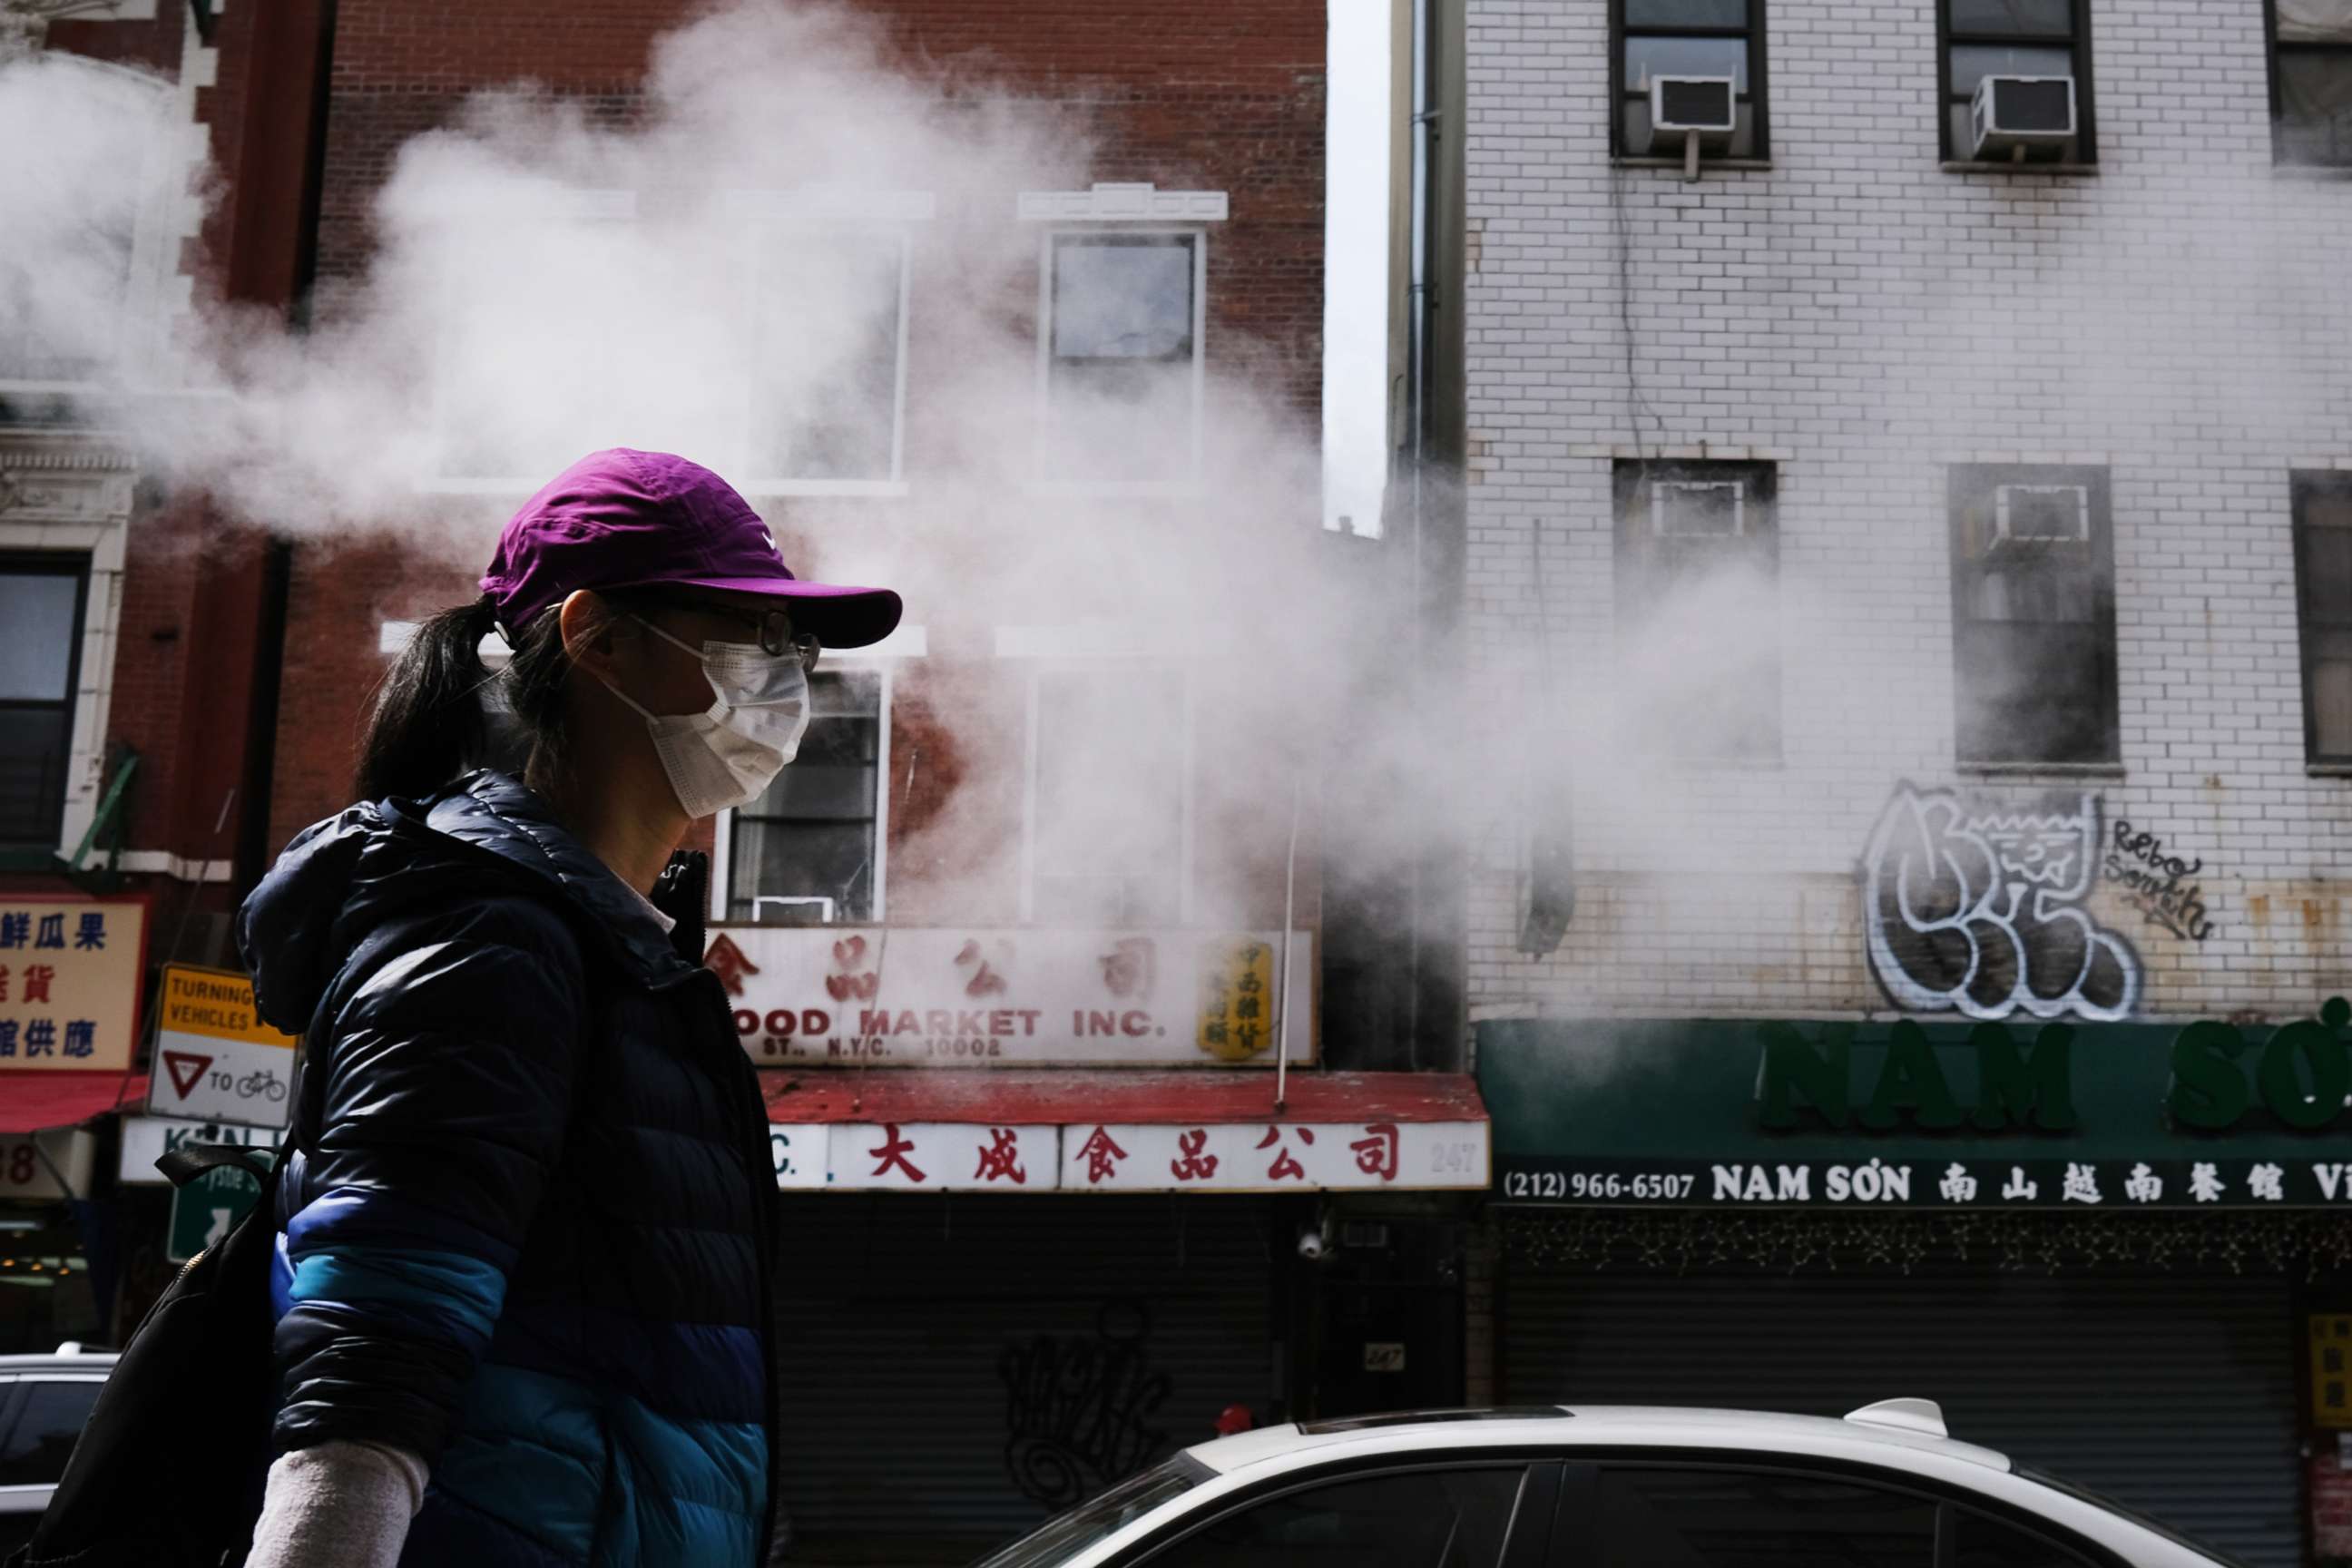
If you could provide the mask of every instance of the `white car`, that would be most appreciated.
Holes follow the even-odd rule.
[[[1897,1398],[1837,1419],[1683,1408],[1571,1406],[1381,1416],[1276,1427],[1206,1443],[1140,1473],[985,1560],[982,1568],[2211,1568],[2228,1559],[1990,1450],[1950,1438],[1933,1402]]]
[[[52,1355],[0,1355],[0,1556],[26,1543],[47,1503],[102,1385],[118,1359],[116,1353],[86,1352],[69,1343]]]

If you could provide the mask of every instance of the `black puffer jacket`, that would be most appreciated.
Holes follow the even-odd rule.
[[[278,1447],[362,1438],[415,1450],[432,1466],[433,1483],[402,1561],[435,1564],[753,1564],[763,1549],[773,1411],[768,1302],[776,1194],[757,1079],[736,1037],[720,983],[698,964],[700,858],[677,859],[659,896],[685,919],[676,933],[556,823],[543,801],[510,778],[485,771],[430,801],[356,806],[299,836],[240,912],[238,933],[265,1017],[311,1037],[301,1107],[278,1200],[278,1354],[285,1381]]]

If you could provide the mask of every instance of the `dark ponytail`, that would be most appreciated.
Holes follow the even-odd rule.
[[[471,605],[441,612],[421,625],[381,683],[361,749],[357,784],[362,799],[426,796],[479,763],[489,745],[485,689],[493,678],[480,658],[479,644],[496,626],[495,603],[487,595]]]

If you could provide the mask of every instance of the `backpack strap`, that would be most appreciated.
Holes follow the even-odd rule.
[[[156,1167],[174,1187],[184,1187],[209,1171],[224,1166],[234,1166],[266,1184],[271,1168],[261,1164],[244,1146],[215,1143],[185,1146],[166,1152],[155,1162]]]

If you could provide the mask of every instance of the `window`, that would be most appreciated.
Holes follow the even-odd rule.
[[[864,923],[878,918],[882,882],[881,784],[887,718],[881,670],[854,669],[818,672],[811,677],[812,717],[797,754],[760,799],[731,813],[726,919],[764,924]]]
[[[1930,1500],[1846,1480],[1792,1474],[1689,1467],[1654,1469],[1606,1469],[1596,1479],[1594,1563],[1655,1568],[1817,1568],[1832,1563],[1849,1568],[1934,1568],[1937,1503]]]
[[[1147,1559],[1151,1568],[1494,1568],[1499,1562],[1525,1475],[1523,1468],[1510,1467],[1369,1476],[1295,1491],[1231,1513]]]
[[[1762,0],[1617,0],[1614,12],[1620,43],[1612,54],[1618,111],[1612,129],[1613,150],[1619,156],[1642,157],[1671,150],[1654,148],[1652,123],[1652,80],[1657,77],[1730,77],[1737,102],[1736,129],[1727,152],[1729,156],[1760,158],[1768,154]]]
[[[887,483],[901,478],[902,395],[908,241],[904,231],[800,232],[763,238],[757,247],[749,420],[743,467],[747,484],[757,489]]]
[[[1776,470],[1771,464],[1622,461],[1614,470],[1617,530],[1616,599],[1622,674],[1643,705],[1656,751],[1693,758],[1774,759],[1780,751],[1780,664],[1774,602],[1777,581]]]
[[[59,837],[68,783],[89,563],[80,557],[0,554],[0,844],[56,846]]]
[[[1964,467],[1950,471],[1958,760],[1965,763],[2109,763],[2118,760],[2112,549],[2107,475],[2104,468]]]
[[[2022,161],[2085,163],[2095,161],[2087,0],[1941,0],[1945,117],[1942,131],[1943,155],[1947,160],[1971,161],[1978,158],[1972,126],[1973,103],[1980,81],[1988,76],[2072,79],[2075,134],[2061,144],[2029,147]],[[2016,153],[1987,151],[1987,161],[2011,162]],[[2049,107],[2063,116],[2063,106],[2053,98]]]
[[[1205,241],[1199,232],[1052,232],[1047,236],[1040,371],[1047,479],[1081,482],[1174,482],[1191,478],[1199,453]]]
[[[2302,657],[2307,759],[2314,763],[2352,764],[2352,473],[2303,473],[2293,476],[2291,485]]]
[[[2272,79],[2275,159],[2279,163],[2352,167],[2352,0],[2272,0],[2270,14],[2273,50]]]
[[[1952,1510],[1951,1547],[1943,1568],[2090,1568],[2085,1557],[2041,1535],[1956,1506]]]
[[[1189,792],[1187,701],[1183,677],[1174,670],[1139,664],[1078,670],[1044,670],[1033,676],[1024,920],[1042,925],[1122,928],[1171,925],[1182,920]]]
[[[100,1379],[29,1380],[24,1383],[15,1422],[0,1446],[0,1486],[54,1485],[61,1477],[68,1458],[104,1384]]]

